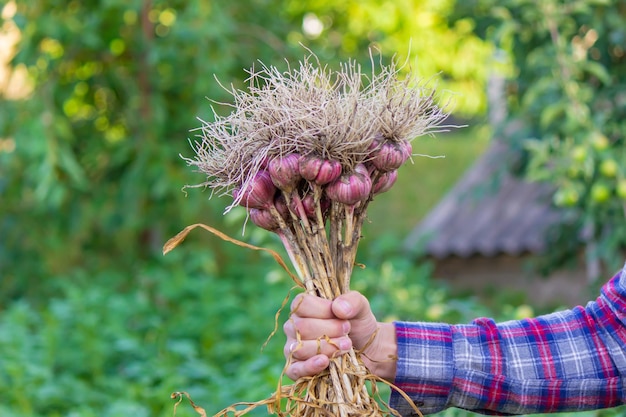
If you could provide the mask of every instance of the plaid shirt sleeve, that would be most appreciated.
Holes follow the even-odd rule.
[[[497,323],[487,318],[480,318],[467,325],[451,325],[439,323],[395,322],[398,350],[398,359],[395,385],[411,397],[422,413],[428,414],[437,412],[449,407],[455,407],[485,414],[523,414],[589,410],[612,407],[625,403],[626,395],[624,380],[626,376],[626,265],[623,270],[603,286],[600,297],[586,306],[528,319]],[[413,411],[402,396],[392,390],[390,405],[404,416],[412,415]]]

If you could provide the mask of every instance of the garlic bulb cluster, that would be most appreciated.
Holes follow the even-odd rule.
[[[285,221],[289,221],[290,214],[286,209],[284,193],[288,194],[291,201],[300,201],[299,205],[291,204],[290,209],[298,216],[314,217],[316,213],[316,205],[320,206],[321,215],[325,222],[332,201],[352,207],[358,203],[365,204],[377,194],[388,191],[397,180],[397,169],[411,154],[402,155],[402,163],[397,159],[390,161],[388,156],[379,156],[385,148],[375,150],[373,159],[369,162],[357,164],[351,171],[343,172],[341,165],[338,161],[327,160],[317,156],[302,157],[296,153],[273,159],[256,173],[254,179],[248,183],[244,193],[239,187],[233,190],[233,198],[241,205],[250,209],[251,219],[257,226],[273,231],[278,230],[278,224],[274,219],[270,220],[269,208],[272,204]],[[400,148],[406,150],[411,145],[407,143]],[[302,211],[298,210],[301,203]]]
[[[435,102],[435,89],[412,78],[410,73],[394,66],[380,64],[370,73],[364,74],[355,62],[344,63],[335,72],[307,56],[297,68],[283,73],[274,67],[262,65],[260,70],[250,71],[248,90],[233,90],[233,111],[227,116],[214,115],[214,122],[202,122],[198,140],[193,143],[196,156],[186,161],[207,175],[207,181],[202,185],[232,196],[233,202],[226,211],[236,205],[247,207],[252,223],[279,234],[305,288],[311,292],[326,297],[334,297],[347,290],[366,208],[375,195],[388,191],[397,179],[398,170],[412,155],[412,139],[433,131],[447,115]]]
[[[307,288],[318,295],[336,296],[348,289],[352,262],[356,254],[356,245],[360,236],[360,230],[367,205],[376,195],[388,191],[397,180],[398,168],[411,157],[411,144],[406,140],[396,142],[374,139],[364,160],[347,169],[338,160],[326,159],[320,155],[292,153],[265,160],[250,180],[234,188],[232,194],[234,201],[248,209],[251,221],[258,226],[278,234],[281,238]],[[336,259],[321,257],[317,259],[306,254],[313,249],[320,253],[334,254]],[[327,281],[332,276],[341,276],[340,282],[322,287],[320,278]],[[321,241],[318,235],[324,233],[329,223],[333,238],[330,242],[325,235]],[[327,288],[331,288],[330,293],[326,293]]]

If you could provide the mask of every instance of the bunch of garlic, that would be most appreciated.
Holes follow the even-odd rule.
[[[260,70],[250,70],[248,90],[231,90],[234,99],[233,110],[227,117],[214,114],[214,122],[203,122],[198,140],[194,144],[196,157],[186,161],[207,175],[207,182],[200,184],[233,196],[233,202],[227,210],[238,204],[247,208],[252,222],[279,235],[305,287],[320,296],[333,297],[347,290],[366,208],[375,195],[388,191],[396,180],[400,166],[412,157],[412,140],[439,127],[446,114],[435,102],[435,91],[426,84],[418,82],[393,64],[375,66],[371,74],[364,74],[355,62],[347,62],[334,72],[308,56],[297,68],[282,72],[275,67],[262,65]],[[321,284],[320,281],[339,281]]]
[[[193,146],[196,156],[185,160],[208,177],[202,185],[234,198],[226,211],[237,205],[245,206],[253,223],[279,236],[298,274],[299,284],[309,293],[330,299],[348,291],[367,206],[375,196],[389,190],[396,181],[399,168],[412,157],[412,140],[436,130],[447,115],[435,101],[435,91],[394,65],[372,64],[372,73],[364,74],[355,62],[347,62],[334,71],[322,65],[312,55],[300,62],[297,68],[281,72],[275,67],[262,65],[260,70],[251,70],[247,90],[231,90],[233,98],[232,111],[228,116],[213,115],[213,122],[203,122]],[[311,380],[298,381],[290,388],[287,406],[290,415],[301,417],[382,415],[378,402],[370,398],[365,382],[374,387],[378,380],[367,371],[357,351],[352,350],[331,360],[328,370]],[[278,403],[288,387],[281,387],[270,401]]]

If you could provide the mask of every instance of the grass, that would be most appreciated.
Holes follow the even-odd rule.
[[[434,156],[444,156],[440,158],[414,156],[412,164],[409,162],[400,168],[397,182],[390,190],[371,203],[368,210],[369,223],[364,226],[364,237],[370,236],[393,235],[402,240],[454,185],[471,165],[487,148],[490,136],[490,129],[484,125],[477,125],[417,139],[413,143],[413,153]]]

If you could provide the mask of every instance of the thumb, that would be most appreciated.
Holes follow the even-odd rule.
[[[369,302],[366,297],[356,291],[352,291],[341,295],[334,300],[331,306],[333,314],[338,318],[348,320],[351,326],[349,334],[353,342],[354,346],[358,349],[362,348],[370,339],[377,329],[377,321],[371,309]]]

